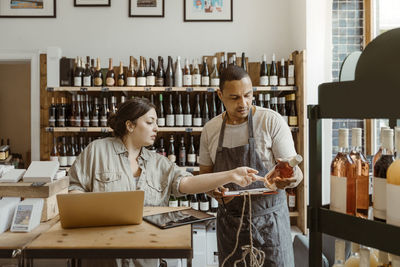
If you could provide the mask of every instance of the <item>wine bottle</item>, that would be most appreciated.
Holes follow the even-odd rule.
[[[279,113],[277,102],[278,102],[278,98],[276,97],[272,97],[270,102],[271,104],[271,109]]]
[[[80,136],[79,139],[79,153],[77,154],[80,154],[85,148],[85,141],[83,136]]]
[[[154,143],[149,146],[147,148],[149,152],[156,153],[157,151],[156,147],[155,147]]]
[[[400,196],[400,136],[400,128],[395,127],[395,142],[396,152],[396,159],[389,167],[387,171],[386,201],[387,205],[387,223],[397,226],[400,226],[400,212],[398,207]]]
[[[201,86],[201,76],[197,59],[198,58],[194,59],[193,66],[192,82],[194,87],[198,87]]]
[[[270,67],[270,72],[269,81],[271,86],[277,86],[278,84],[278,76],[277,65],[275,60],[275,54],[273,54],[272,57],[272,61]]]
[[[59,156],[57,146],[57,140],[55,136],[53,136],[53,147],[51,152],[50,153],[50,161],[59,161]]]
[[[83,102],[82,121],[82,126],[85,127],[89,127],[90,125],[90,116],[89,99],[89,95],[85,94],[87,95],[81,97],[85,97],[85,98]]]
[[[92,78],[93,74],[90,67],[90,58],[88,55],[86,58],[86,67],[83,74],[83,86],[89,87],[92,86]]]
[[[134,60],[133,56],[130,56],[130,62],[127,74],[126,83],[127,86],[132,86],[130,87],[136,86],[136,76],[134,66]]]
[[[68,145],[67,156],[67,166],[72,166],[76,158],[75,149],[75,142],[74,137],[70,137],[70,145]]]
[[[393,149],[393,129],[384,129],[382,139],[382,148],[383,148],[381,157],[379,158],[374,167],[373,174],[373,211],[374,219],[376,220],[385,222],[386,220],[386,186],[387,170],[394,160]]]
[[[236,55],[234,55],[236,54],[232,55],[231,60],[231,64],[230,65],[236,66],[237,65],[236,60]]]
[[[160,56],[158,56],[158,65],[156,73],[156,80],[155,84],[160,87],[164,86],[164,75],[163,58]]]
[[[178,207],[179,202],[178,201],[178,200],[175,196],[171,194],[169,200],[169,205],[167,206],[172,207]]]
[[[74,86],[80,87],[82,86],[83,70],[82,65],[81,58],[78,57],[76,61],[77,63],[74,72]]]
[[[163,156],[167,156],[167,155],[164,145],[164,139],[162,136],[159,141],[159,146],[157,150],[157,153]]]
[[[165,119],[164,109],[163,96],[161,93],[159,96],[159,105],[157,111],[158,114],[157,123],[159,127],[165,127],[166,124]]]
[[[203,60],[202,75],[202,83],[201,81],[202,86],[210,86],[209,69],[208,71],[207,59],[205,56]]]
[[[195,108],[193,116],[193,126],[197,127],[201,127],[202,125],[202,119],[200,105],[199,94],[196,94],[196,101]]]
[[[176,161],[175,149],[174,144],[174,136],[172,135],[171,134],[170,139],[168,154],[168,159],[173,163],[177,162]]]
[[[181,94],[178,93],[178,102],[176,106],[175,113],[175,125],[179,127],[182,127],[184,124],[184,118],[182,104]]]
[[[154,66],[155,64],[153,59],[151,57],[149,60],[149,68],[146,74],[146,85],[149,86],[155,86],[155,73]]]
[[[258,106],[263,107],[264,107],[264,98],[262,93],[259,93],[258,98]]]
[[[242,52],[241,63],[241,68],[247,72],[247,67],[245,54],[246,53]]]
[[[94,127],[98,127],[99,125],[99,116],[100,115],[99,108],[100,110],[98,99],[99,98],[95,97],[94,100],[92,108],[92,110],[90,118],[90,126]]]
[[[110,111],[108,112],[113,113],[115,113],[113,114],[117,113],[117,100],[115,96],[111,96],[111,104]]]
[[[333,266],[331,267],[344,267],[345,259],[345,242],[344,240],[336,239],[335,242],[335,261]]]
[[[279,97],[278,100],[278,111],[281,115],[285,121],[287,124],[288,122],[288,117],[286,113],[285,98],[286,97]]]
[[[288,122],[289,126],[294,127],[298,126],[298,118],[296,108],[295,98],[295,94],[290,94],[288,98],[289,99],[288,108],[289,111],[288,116]]]
[[[212,92],[212,99],[210,113],[210,117],[211,119],[217,116],[217,112],[216,103],[215,93],[213,92]]]
[[[190,102],[190,95],[188,92],[186,95],[186,103],[184,111],[184,126],[192,126],[192,118]]]
[[[189,207],[189,201],[187,196],[185,195],[179,198],[179,207]]]
[[[146,74],[144,64],[144,59],[141,55],[140,58],[140,64],[139,69],[136,74],[136,80],[137,86],[146,86],[146,79],[147,81]]]
[[[262,86],[268,86],[269,84],[268,68],[267,61],[265,53],[262,58],[261,66],[260,67],[260,76],[259,85]]]
[[[68,166],[67,153],[66,142],[66,138],[64,135],[62,138],[62,142],[60,147],[59,156],[59,163],[61,167],[66,167]]]
[[[382,144],[383,130],[386,129],[391,129],[388,127],[381,127],[380,132],[380,146],[377,152],[374,156],[372,162],[372,169],[374,169],[375,164],[382,154],[382,150],[383,150]]]
[[[96,66],[96,70],[94,74],[94,86],[103,86],[103,75],[101,71],[100,60],[100,58],[97,58]]]
[[[106,85],[109,86],[114,86],[115,84],[115,75],[112,62],[112,58],[109,58],[109,66],[108,71],[106,75]]]
[[[218,115],[223,113],[225,111],[223,102],[220,100],[218,100],[219,104],[218,103],[218,108],[217,113]]]
[[[76,96],[75,107],[75,127],[81,127],[82,125],[81,114],[82,116],[81,101],[81,95],[77,94]]]
[[[187,87],[191,87],[192,85],[192,77],[190,68],[189,64],[189,61],[186,57],[185,64],[185,65],[183,73],[183,86]]]
[[[196,153],[194,145],[194,138],[192,134],[190,137],[190,144],[187,156],[187,165],[190,166],[195,166],[196,162]]]
[[[303,159],[301,155],[297,155],[287,159],[282,159],[267,173],[265,181],[265,186],[275,191],[277,190],[277,187],[275,183],[275,178],[279,177],[282,178],[289,178],[293,177],[294,173],[294,169],[298,164],[302,162]]]
[[[56,109],[55,99],[53,96],[51,99],[51,104],[49,108],[49,118],[48,123],[49,121],[49,127],[55,127],[56,125],[56,116],[57,118]]]
[[[253,96],[252,99],[252,105],[255,106],[256,104],[255,96]]]
[[[352,135],[351,144],[352,148],[350,154],[353,161],[355,173],[356,191],[356,216],[364,218],[368,218],[369,198],[369,165],[368,161],[362,153],[361,148],[361,138],[362,132],[361,128],[352,128]]]
[[[270,94],[264,94],[264,102],[265,108],[271,109],[271,103]]]
[[[169,87],[173,87],[174,85],[174,81],[173,64],[172,57],[170,56],[168,56],[168,65],[165,74],[165,86]]]
[[[220,64],[218,69],[219,75],[222,75],[222,73],[226,67],[225,58],[224,56],[221,56],[220,60]]]
[[[108,111],[107,102],[107,98],[104,97],[103,99],[103,103],[100,114],[100,126],[103,127],[107,127]]]
[[[204,100],[202,112],[202,125],[204,125],[208,122],[210,118],[208,102],[208,94],[206,93],[204,93]]]
[[[189,203],[191,208],[195,210],[199,210],[199,202],[198,198],[196,194],[192,194],[194,195],[190,195],[189,198]]]
[[[119,72],[117,80],[117,85],[120,86],[125,86],[125,77],[123,65],[122,61],[121,60],[119,68]]]
[[[175,87],[182,87],[182,81],[183,77],[181,65],[181,59],[179,55],[177,58],[177,59],[175,71],[174,77]]]
[[[166,124],[168,127],[172,127],[175,126],[175,118],[173,106],[172,94],[170,94],[169,97],[169,101],[167,111],[166,120]]]
[[[91,83],[93,87],[94,85],[94,75],[96,71],[95,63],[95,59],[90,59],[90,63],[91,63],[90,69],[92,77]]]
[[[287,84],[286,72],[285,67],[285,61],[282,57],[281,62],[281,64],[279,80],[279,85],[282,86],[286,86]]]
[[[287,197],[288,208],[290,212],[295,212],[296,210],[296,189],[294,188],[288,188],[286,189]]]
[[[333,160],[331,164],[331,178],[330,209],[337,212],[346,213],[350,215],[356,215],[356,179],[354,171],[354,167],[353,162],[348,152],[348,129],[341,128],[339,131],[339,150],[336,156]]]
[[[288,85],[294,85],[295,83],[295,68],[293,60],[293,58],[292,54],[289,55],[288,70]]]
[[[204,212],[208,212],[210,207],[209,202],[208,196],[204,193],[203,193],[201,194],[200,195],[200,200],[199,202],[200,210]]]
[[[61,97],[61,104],[60,102],[57,108],[57,126],[60,127],[65,127],[66,125],[66,101],[65,97]]]
[[[179,156],[178,165],[184,167],[182,166],[186,166],[186,149],[184,141],[184,137],[181,137],[179,151]]]
[[[213,59],[213,69],[211,74],[210,75],[211,82],[211,86],[215,87],[219,87],[220,79],[219,73],[217,67],[217,59],[215,56]]]

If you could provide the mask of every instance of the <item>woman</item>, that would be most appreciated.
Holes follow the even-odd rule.
[[[257,171],[247,167],[242,167],[227,171],[195,176],[179,168],[165,157],[148,151],[145,147],[154,143],[158,129],[156,122],[157,116],[154,105],[144,98],[135,98],[121,104],[117,112],[109,117],[109,124],[114,131],[115,137],[106,138],[94,141],[81,153],[70,169],[70,184],[69,191],[74,192],[103,192],[118,191],[145,190],[144,206],[167,206],[170,194],[177,196],[206,192],[229,183],[234,183],[242,187],[247,186],[253,182],[263,178],[256,176]],[[135,266],[142,264],[138,261]]]

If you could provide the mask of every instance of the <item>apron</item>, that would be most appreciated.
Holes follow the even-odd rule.
[[[253,236],[253,246],[265,252],[265,257],[264,266],[294,267],[294,262],[293,249],[291,235],[289,214],[286,201],[286,191],[278,189],[278,194],[270,195],[255,195],[251,196],[252,221],[249,222],[249,199],[247,195],[245,213],[242,227],[239,237],[239,243],[234,255],[225,263],[225,267],[233,266],[235,261],[242,258],[242,251],[241,247],[250,243],[249,223],[252,222]],[[227,116],[223,119],[218,144],[213,171],[218,172],[225,171],[244,166],[250,167],[259,171],[258,175],[263,176],[268,172],[255,148],[255,141],[253,133],[253,125],[252,110],[251,108],[248,117],[248,133],[249,137],[247,145],[231,148],[222,147],[223,142]],[[236,234],[239,226],[241,214],[243,206],[244,197],[235,197],[232,201],[219,205],[217,215],[217,237],[219,264],[221,266],[226,257],[231,253],[235,246],[236,240]],[[250,189],[264,187],[263,181],[257,181],[244,188],[232,183],[225,185],[230,190]],[[246,259],[247,266],[250,266],[250,260],[248,255]]]

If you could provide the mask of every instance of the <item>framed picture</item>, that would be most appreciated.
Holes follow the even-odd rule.
[[[111,0],[74,0],[74,6],[77,7],[110,7],[111,5]]]
[[[229,22],[233,21],[233,0],[184,0],[184,21],[187,22]]]
[[[129,17],[164,17],[164,0],[129,0]]]
[[[56,0],[0,0],[0,18],[56,18]]]

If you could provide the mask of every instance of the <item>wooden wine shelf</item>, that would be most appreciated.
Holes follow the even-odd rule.
[[[289,212],[290,217],[298,217],[299,216],[299,212],[297,211],[295,212]]]
[[[83,133],[85,132],[102,133],[106,133],[113,132],[113,130],[109,127],[46,127],[46,132],[79,132]],[[203,128],[204,127],[159,127],[157,132],[189,132],[187,133],[194,132],[198,133],[202,132]],[[299,128],[300,127],[290,127],[291,131],[294,132],[298,132]]]
[[[216,87],[47,87],[47,92],[56,92],[54,91],[63,92],[63,91],[70,92],[112,92],[125,91],[130,92],[128,91],[135,92],[169,92],[173,91],[188,92],[215,92],[220,88]],[[267,86],[265,87],[253,87],[253,92],[276,91],[296,91],[298,87],[294,86]]]

